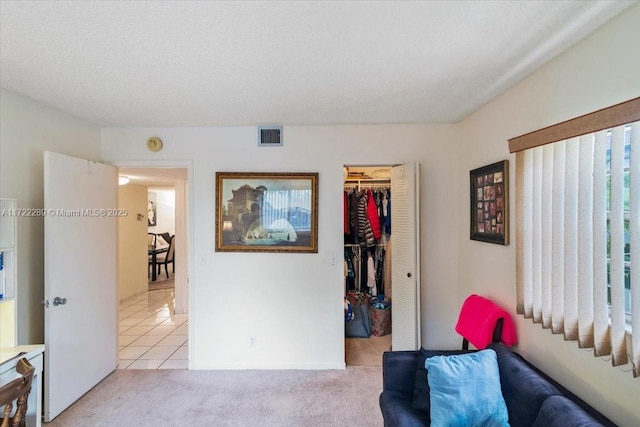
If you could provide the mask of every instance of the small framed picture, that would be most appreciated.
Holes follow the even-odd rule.
[[[470,239],[504,245],[509,245],[509,237],[508,232],[509,228],[508,191],[508,159],[479,168],[470,171]]]
[[[147,214],[148,220],[148,227],[152,227],[157,225],[157,196],[155,192],[148,192],[148,216]]]

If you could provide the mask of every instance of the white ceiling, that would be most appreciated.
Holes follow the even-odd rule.
[[[118,170],[120,176],[126,176],[130,179],[130,183],[140,185],[151,187],[174,187],[177,180],[188,180],[188,172],[186,168],[143,168],[121,167]]]
[[[344,1],[220,2],[190,1],[0,1],[0,85],[101,126],[189,126],[287,124],[424,123],[458,122],[633,3],[626,1]]]

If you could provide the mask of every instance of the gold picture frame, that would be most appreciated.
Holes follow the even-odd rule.
[[[252,172],[216,172],[216,225],[215,250],[219,252],[293,252],[318,253],[318,173],[274,173]]]
[[[509,245],[509,190],[508,159],[479,168],[470,171],[470,239],[504,245]]]

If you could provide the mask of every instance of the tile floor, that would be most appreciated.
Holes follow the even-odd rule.
[[[118,369],[187,369],[188,365],[187,336],[188,314],[174,314],[174,292],[172,288],[167,290],[156,290],[129,297],[121,302],[119,313],[119,358]]]

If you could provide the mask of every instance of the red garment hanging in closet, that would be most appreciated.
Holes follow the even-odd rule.
[[[377,207],[371,190],[369,189],[367,192],[367,216],[371,225],[374,236],[376,240],[381,237],[381,233],[380,224]]]

